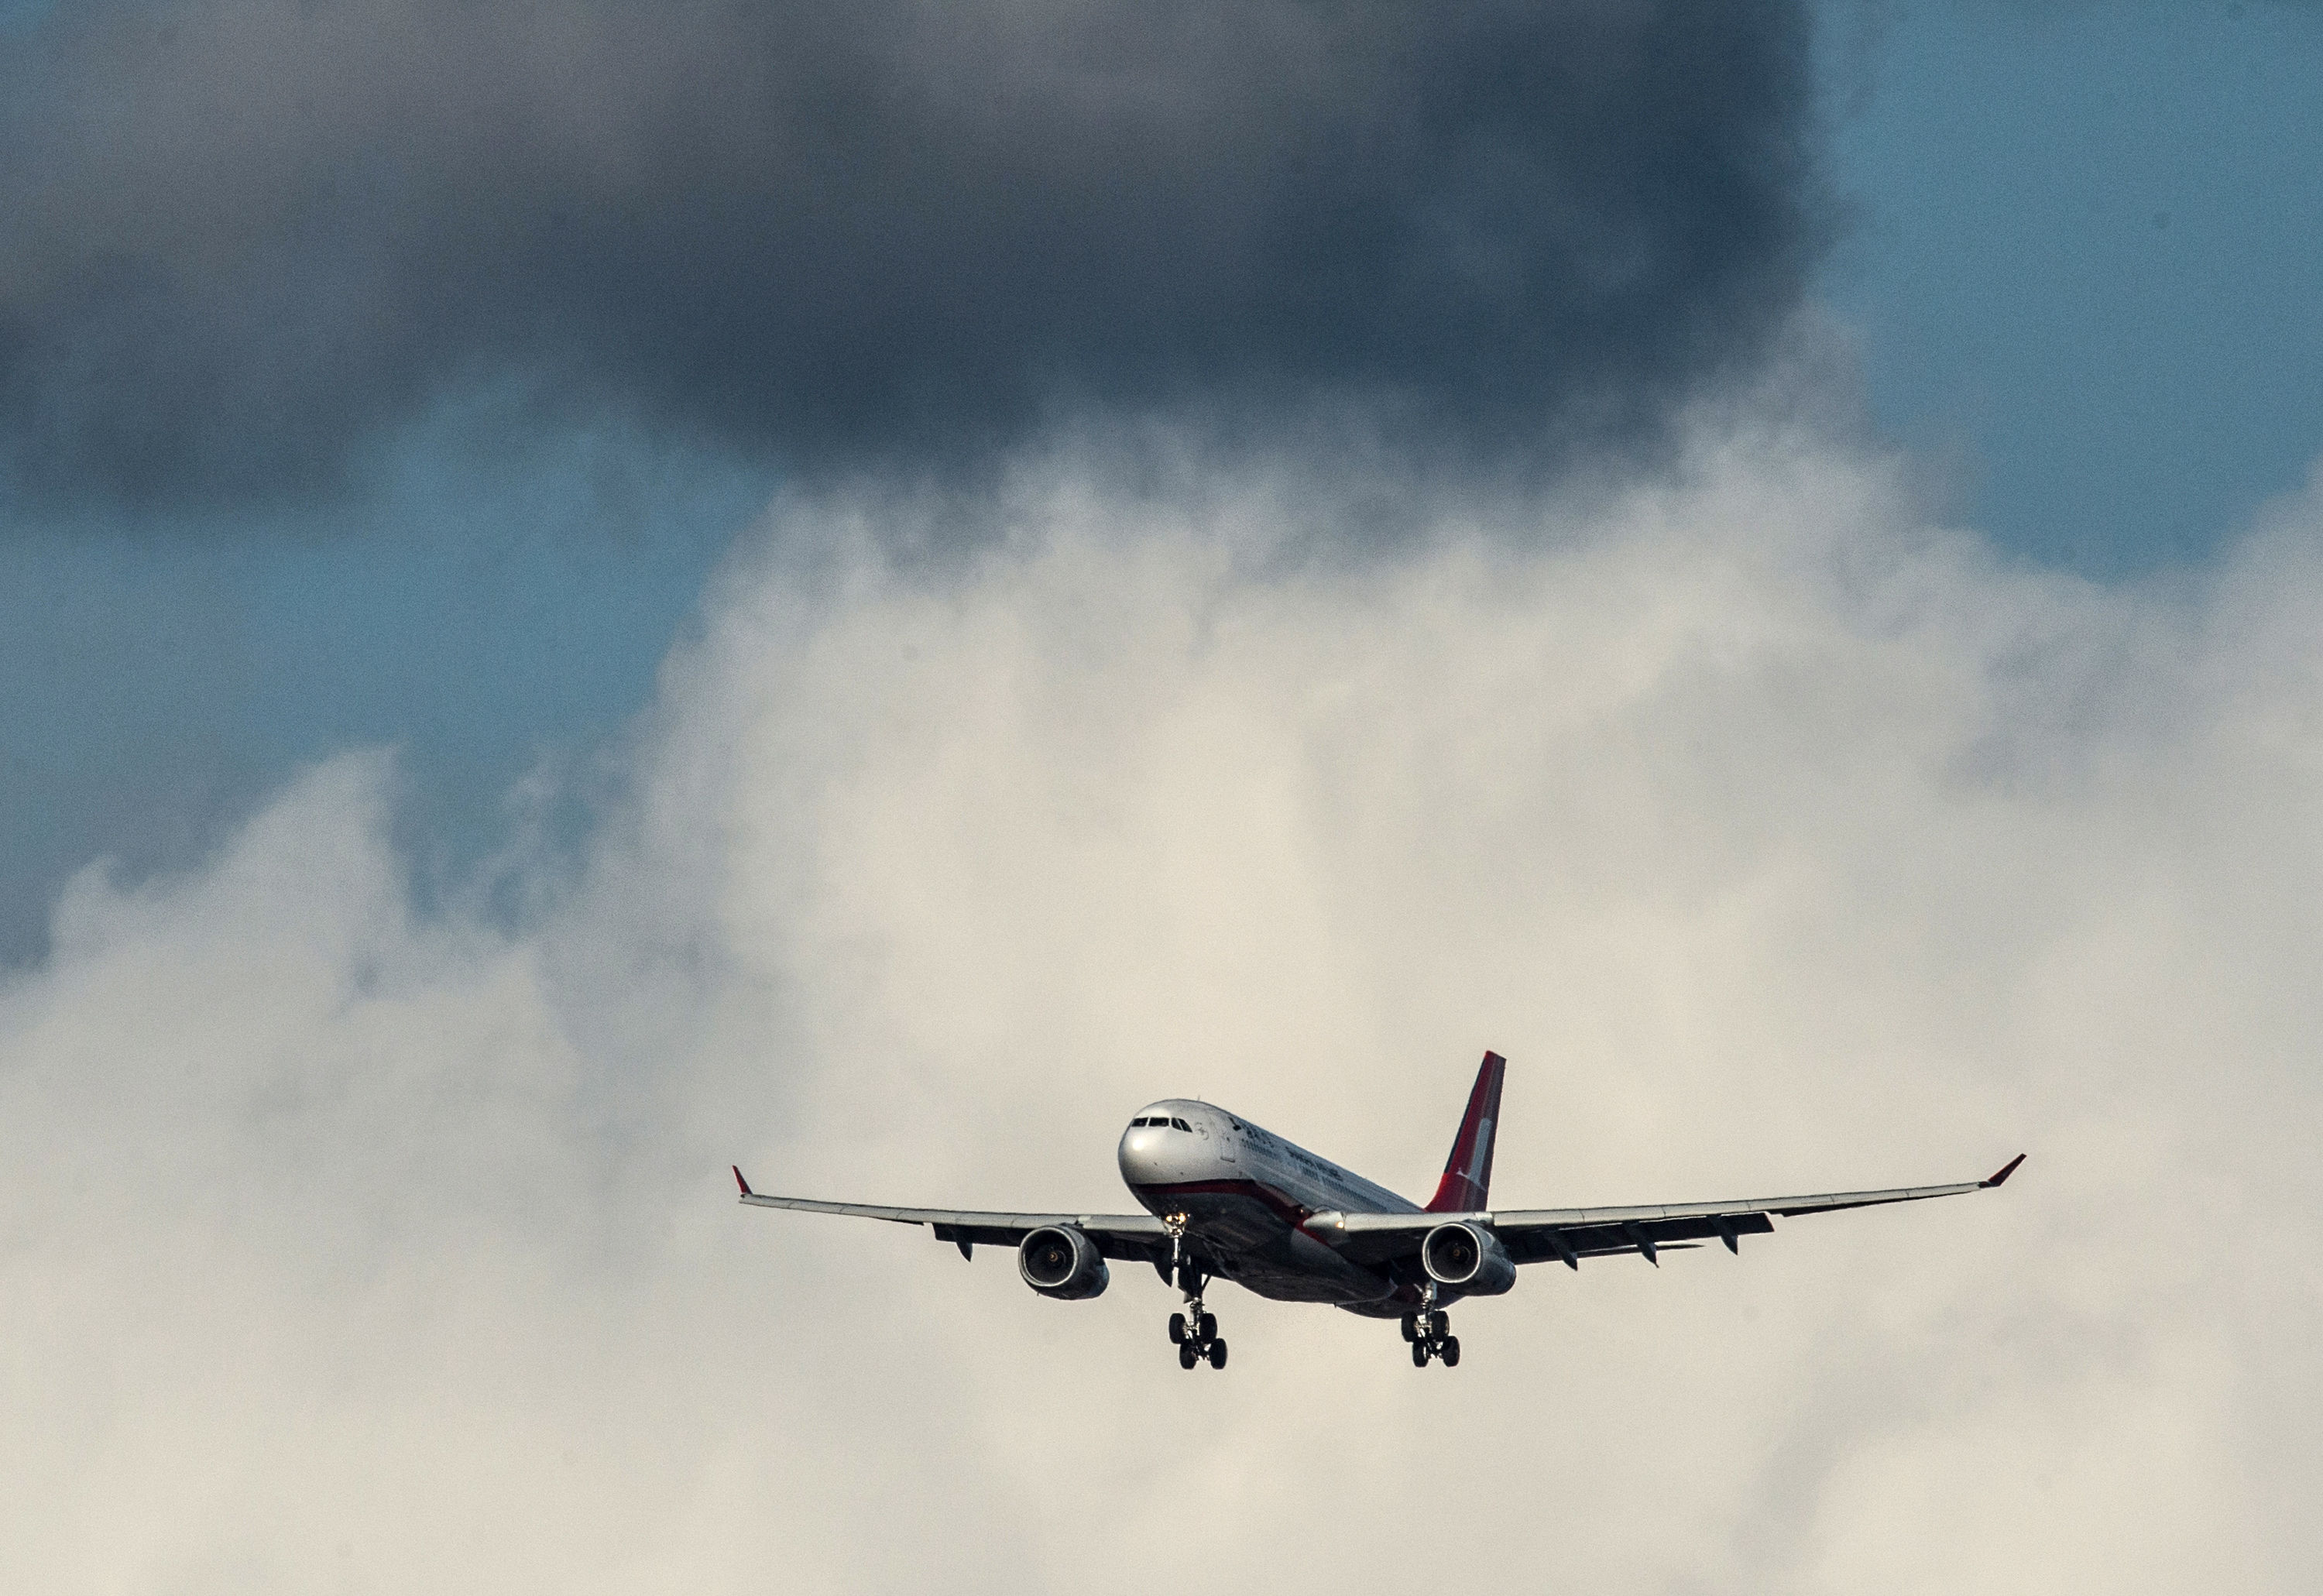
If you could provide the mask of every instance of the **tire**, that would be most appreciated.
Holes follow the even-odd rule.
[[[1424,1340],[1415,1339],[1411,1344],[1412,1360],[1415,1367],[1425,1369],[1429,1360],[1429,1352],[1428,1344]]]
[[[1208,1361],[1213,1370],[1223,1371],[1227,1363],[1227,1345],[1222,1339],[1211,1343],[1208,1353]]]
[[[1200,1341],[1205,1344],[1211,1342],[1217,1338],[1217,1325],[1216,1316],[1207,1312],[1199,1316],[1198,1333]]]
[[[1198,1354],[1191,1342],[1184,1342],[1180,1344],[1179,1360],[1181,1369],[1190,1371],[1195,1367],[1198,1360]]]
[[[1404,1315],[1400,1322],[1401,1337],[1408,1343],[1413,1343],[1418,1339],[1417,1315]]]
[[[1440,1353],[1443,1362],[1446,1367],[1455,1367],[1458,1364],[1460,1357],[1460,1345],[1456,1337],[1446,1337],[1441,1345]]]
[[[1187,1325],[1185,1316],[1178,1312],[1170,1316],[1168,1323],[1169,1338],[1173,1344],[1183,1344],[1187,1338]]]

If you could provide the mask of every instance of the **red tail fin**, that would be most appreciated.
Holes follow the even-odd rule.
[[[1425,1209],[1431,1213],[1478,1211],[1487,1206],[1494,1143],[1506,1060],[1495,1052],[1486,1051],[1437,1190]]]

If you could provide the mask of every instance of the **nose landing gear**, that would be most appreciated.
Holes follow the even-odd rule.
[[[1216,1317],[1205,1310],[1201,1294],[1208,1277],[1186,1255],[1183,1247],[1184,1216],[1174,1215],[1163,1221],[1172,1241],[1171,1271],[1185,1299],[1185,1312],[1172,1314],[1169,1320],[1169,1339],[1178,1346],[1180,1368],[1189,1371],[1206,1360],[1215,1371],[1226,1368],[1228,1346],[1218,1335]]]

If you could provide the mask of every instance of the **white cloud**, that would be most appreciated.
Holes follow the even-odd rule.
[[[369,755],[314,771],[201,872],[133,887],[86,875],[59,906],[53,959],[0,995],[0,1226],[6,1583],[53,1591],[1008,1589],[1252,1590],[1458,1577],[1611,1591],[2294,1589],[2311,1582],[2317,1214],[2318,904],[2323,904],[2323,490],[2276,508],[2224,571],[2168,589],[2111,590],[2001,565],[1976,538],[1925,527],[1884,468],[1808,436],[1707,445],[1681,485],[1565,505],[1448,509],[1417,553],[1356,569],[1310,561],[1299,529],[1377,508],[1361,472],[1154,486],[1085,457],[1042,461],[988,503],[788,505],[721,586],[635,746],[631,805],[605,823],[579,880],[518,930],[412,909],[385,826],[392,775]],[[998,1206],[1124,1205],[1110,1152],[1122,1117],[1152,1096],[1200,1090],[1407,1190],[1427,1188],[1483,1047],[1513,1059],[1496,1179],[1502,1201],[1674,1198],[1977,1176],[2022,1147],[2034,1157],[2002,1195],[1791,1225],[1743,1250],[1530,1271],[1511,1298],[1459,1308],[1464,1367],[1415,1372],[1389,1326],[1223,1293],[1231,1371],[1181,1374],[1161,1335],[1170,1294],[1134,1268],[1097,1303],[1057,1305],[911,1231],[735,1209],[726,1161],[772,1188]],[[868,553],[810,568],[832,523],[904,514],[998,516],[1011,533],[973,567],[899,574]]]

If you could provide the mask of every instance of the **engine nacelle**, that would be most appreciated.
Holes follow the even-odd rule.
[[[1516,1266],[1494,1234],[1480,1226],[1455,1221],[1437,1226],[1425,1237],[1419,1256],[1428,1274],[1440,1285],[1474,1296],[1497,1295],[1510,1291],[1516,1280]]]
[[[1027,1234],[1019,1247],[1020,1275],[1033,1290],[1044,1296],[1063,1300],[1079,1300],[1098,1297],[1109,1284],[1109,1266],[1088,1234],[1072,1225],[1060,1225],[1039,1228]]]

